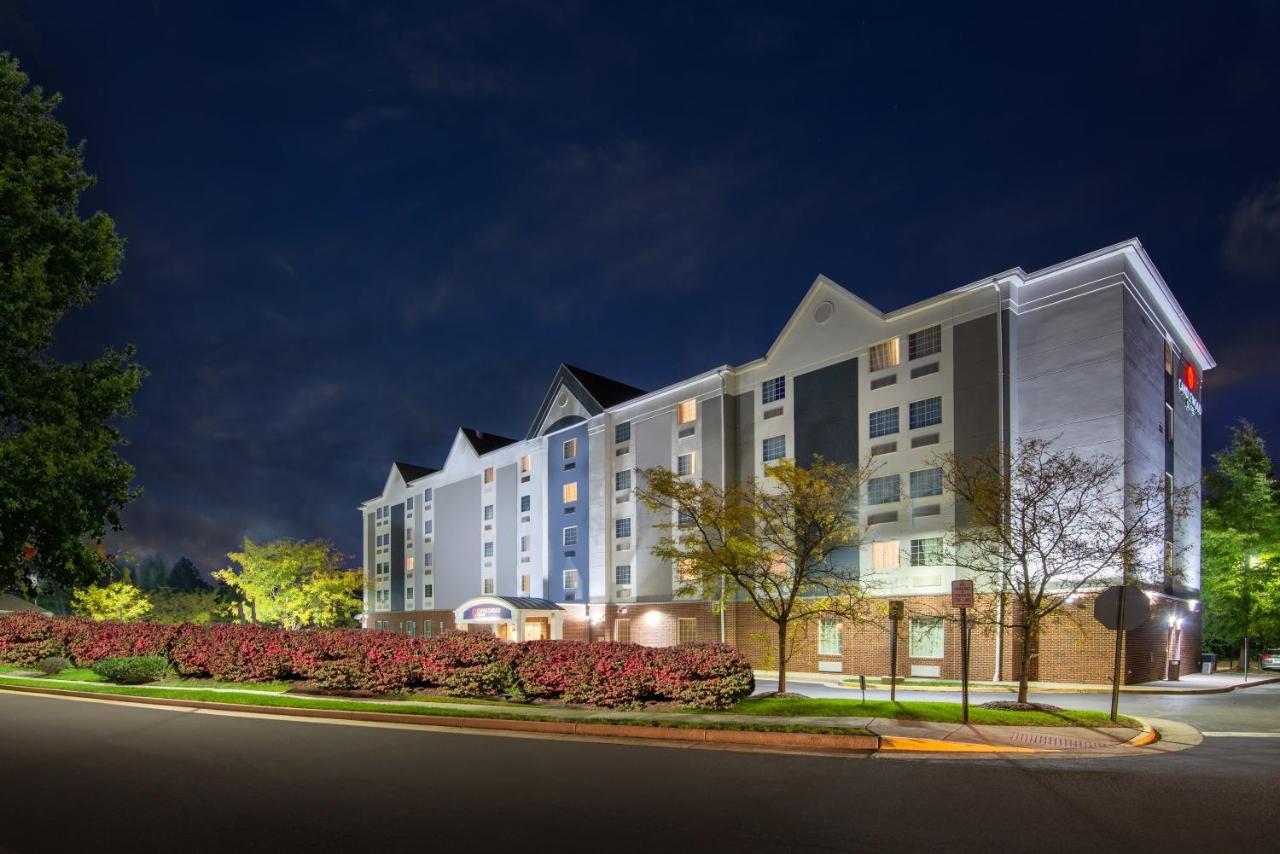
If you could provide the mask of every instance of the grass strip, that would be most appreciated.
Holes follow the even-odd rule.
[[[870,735],[864,728],[816,726],[790,723],[683,720],[677,717],[665,718],[635,717],[560,717],[548,715],[523,715],[509,712],[443,708],[419,705],[353,700],[318,701],[294,695],[253,694],[193,689],[161,690],[144,686],[124,686],[97,684],[88,684],[71,690],[110,696],[130,696],[160,699],[177,699],[265,707],[277,707],[420,715],[426,717],[456,717],[527,721],[542,721],[677,728],[849,735]],[[0,684],[24,687],[39,686],[39,680],[0,677]]]
[[[815,717],[866,717],[929,722],[962,723],[962,708],[958,702],[896,702],[871,700],[867,701],[819,698],[774,698],[763,697],[745,699],[726,712],[739,715]],[[1122,727],[1141,728],[1141,723],[1122,715],[1117,723],[1112,723],[1107,712],[1084,710],[1064,710],[1057,712],[994,710],[970,705],[970,723],[977,724],[1007,726],[1080,726],[1098,728]]]

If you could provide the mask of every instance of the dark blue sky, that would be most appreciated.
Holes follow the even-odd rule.
[[[357,502],[379,492],[391,459],[439,465],[459,424],[520,436],[562,359],[646,388],[762,354],[818,272],[887,310],[1017,265],[1032,269],[1138,235],[1221,365],[1206,378],[1206,453],[1224,444],[1228,423],[1245,415],[1278,440],[1276,332],[1280,254],[1280,3],[1022,4],[978,11],[953,4],[635,4],[466,3],[451,7],[366,4],[0,3],[0,47],[16,54],[36,82],[65,96],[61,115],[101,182],[86,202],[111,212],[130,245],[122,279],[60,328],[59,352],[70,357],[133,341],[151,372],[126,430],[144,497],[128,509],[123,543],[137,553],[190,554],[207,572],[244,536],[330,537],[353,556],[358,546]]]

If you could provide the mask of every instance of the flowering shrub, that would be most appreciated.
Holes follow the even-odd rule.
[[[0,662],[31,666],[46,656],[66,655],[82,666],[113,657],[160,656],[180,675],[238,682],[309,680],[328,690],[394,693],[417,687],[434,687],[458,697],[505,696],[621,708],[642,706],[646,702],[669,700],[692,708],[727,709],[754,689],[751,666],[735,648],[717,645],[688,645],[663,649],[607,642],[543,641],[507,643],[487,633],[450,632],[430,638],[416,638],[390,632],[337,629],[286,630],[252,625],[164,625],[145,623],[115,623],[21,614],[0,617]]]

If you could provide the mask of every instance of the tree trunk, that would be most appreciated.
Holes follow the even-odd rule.
[[[256,613],[256,605],[254,601],[250,600],[249,602],[251,621],[254,626],[258,624]]]
[[[1022,629],[1022,647],[1020,655],[1020,667],[1018,697],[1017,702],[1022,703],[1028,703],[1028,675],[1031,652],[1031,623],[1024,622]]]
[[[785,693],[787,689],[786,682],[786,673],[787,661],[786,648],[787,622],[779,622],[778,627],[779,634],[778,641],[778,682],[777,691],[780,693]]]

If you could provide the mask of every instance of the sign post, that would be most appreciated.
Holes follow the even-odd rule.
[[[896,702],[896,672],[898,625],[904,613],[904,603],[900,600],[890,600],[889,605],[889,613],[891,634],[890,641],[890,652],[891,702]]]
[[[1138,628],[1150,619],[1150,607],[1146,595],[1140,588],[1126,585],[1118,585],[1107,588],[1094,602],[1094,617],[1106,627],[1116,632],[1114,652],[1113,679],[1110,712],[1110,720],[1115,723],[1118,718],[1118,704],[1122,674],[1122,659],[1124,632]]]
[[[960,634],[962,689],[962,714],[964,724],[969,724],[969,647],[967,617],[967,610],[973,606],[973,581],[966,579],[958,579],[951,582],[951,603],[953,608],[958,608],[960,612]]]

